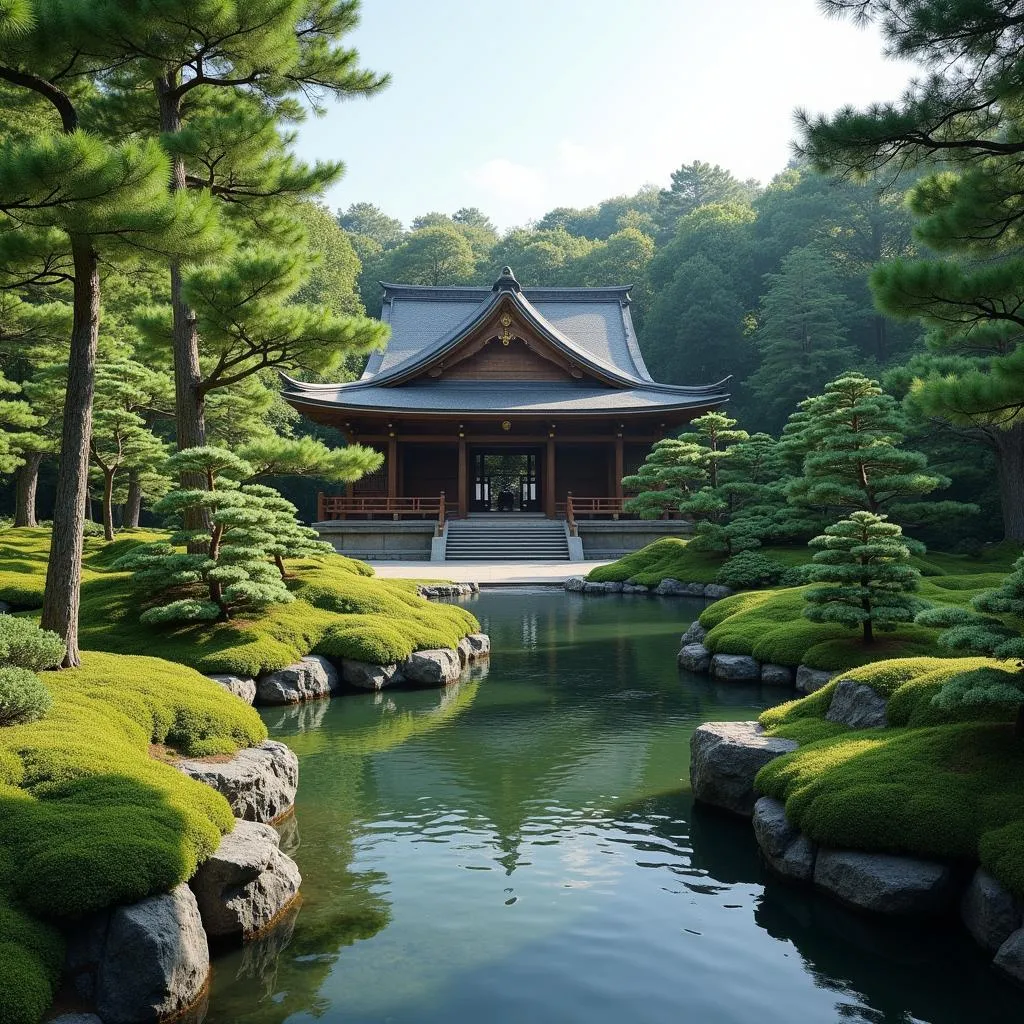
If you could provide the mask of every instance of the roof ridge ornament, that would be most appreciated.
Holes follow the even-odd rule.
[[[492,287],[492,292],[510,292],[521,293],[522,289],[519,283],[510,267],[506,266],[502,268],[501,275]]]

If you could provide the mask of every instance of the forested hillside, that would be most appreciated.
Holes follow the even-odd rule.
[[[632,196],[615,196],[589,208],[554,208],[533,224],[500,233],[483,210],[465,207],[451,214],[427,212],[407,226],[370,203],[354,203],[337,216],[362,264],[358,288],[368,313],[379,313],[381,280],[434,285],[491,283],[508,264],[525,286],[632,284],[632,314],[652,376],[669,384],[697,384],[732,377],[730,411],[748,431],[778,434],[801,400],[820,393],[825,383],[851,368],[880,379],[901,400],[909,394],[924,347],[924,332],[916,319],[894,319],[879,311],[868,282],[874,266],[925,254],[926,248],[915,235],[908,196],[917,178],[852,180],[826,177],[797,159],[766,185],[738,179],[726,169],[699,161],[681,166],[663,188],[649,184]],[[909,431],[934,467],[957,481],[949,496],[977,502],[989,513],[957,525],[958,536],[999,537],[998,498],[990,437],[910,410]]]

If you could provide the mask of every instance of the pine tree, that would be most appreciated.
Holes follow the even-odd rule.
[[[783,260],[780,271],[765,277],[768,288],[761,300],[754,339],[760,354],[760,365],[745,383],[762,404],[779,421],[798,401],[814,393],[832,376],[854,360],[856,354],[848,339],[848,324],[853,308],[841,289],[841,284],[830,263],[816,245],[793,249]]]
[[[17,384],[7,380],[0,372],[0,474],[7,475],[13,473],[24,461],[24,450],[34,445],[34,431],[42,422],[40,418],[34,415],[30,405],[16,396],[20,395],[21,389]]]
[[[909,194],[909,205],[916,218],[915,235],[941,255],[918,261],[895,260],[876,267],[870,282],[880,307],[892,316],[919,320],[931,333],[926,341],[936,360],[930,371],[924,367],[912,398],[927,415],[961,428],[995,453],[1005,538],[1024,542],[1024,347],[1021,342],[1024,265],[1020,252],[1024,181],[1020,155],[1024,153],[1019,84],[1020,34],[1017,6],[990,0],[948,3],[937,0],[829,0],[830,11],[880,23],[889,50],[926,66],[929,73],[912,83],[900,101],[859,111],[847,108],[830,117],[802,116],[803,150],[820,171],[855,177],[921,167],[927,172]]]
[[[371,448],[355,445],[332,449],[318,439],[310,436],[286,437],[275,433],[239,446],[236,453],[253,468],[252,479],[271,477],[295,476],[312,477],[336,483],[352,482],[379,468],[383,461],[383,456]]]
[[[165,446],[148,427],[142,411],[152,407],[154,400],[158,400],[167,382],[161,375],[132,360],[120,359],[99,366],[96,377],[96,405],[90,449],[90,458],[102,475],[103,484],[102,501],[104,536],[107,541],[114,540],[114,518],[113,514],[115,481],[123,469],[135,469],[138,473],[157,470],[166,458]]]
[[[668,438],[655,443],[647,457],[635,474],[628,475],[622,479],[623,490],[634,495],[623,504],[625,511],[636,514],[642,519],[659,519],[678,512],[680,503],[707,480],[707,471],[703,464],[704,454],[700,445],[686,438]]]
[[[180,527],[167,543],[141,545],[114,563],[114,568],[133,572],[133,581],[150,604],[139,617],[143,624],[227,620],[239,614],[256,614],[270,605],[294,601],[285,584],[284,558],[326,554],[331,548],[313,539],[313,532],[296,524],[294,507],[273,490],[260,485],[240,485],[238,481],[252,476],[252,467],[228,451],[208,446],[181,450],[168,459],[170,471],[203,476],[204,488],[173,490],[158,502],[153,511],[169,516]],[[202,508],[209,523],[209,531],[188,528],[189,513]],[[198,547],[201,541],[203,549],[182,553],[175,545]]]
[[[876,629],[884,631],[895,629],[900,623],[911,622],[924,606],[922,601],[909,595],[917,589],[920,573],[909,564],[911,552],[898,525],[885,521],[888,517],[858,510],[828,528],[809,543],[817,550],[807,571],[808,580],[823,585],[807,590],[804,615],[817,623],[839,623],[852,629],[861,628],[864,642],[872,643]]]
[[[927,456],[902,447],[906,425],[905,415],[894,398],[883,391],[878,382],[852,371],[826,384],[823,394],[803,401],[784,432],[784,444],[790,451],[803,453],[802,474],[787,485],[788,500],[798,506],[822,509],[856,509],[888,515],[906,525],[932,522],[977,511],[977,507],[955,502],[922,502],[913,500],[950,485],[948,478],[927,471]]]
[[[919,614],[915,621],[922,625],[949,627],[937,638],[940,645],[966,654],[983,655],[1012,662],[1014,671],[983,670],[959,674],[948,681],[933,698],[933,703],[947,710],[1011,705],[1017,708],[1015,731],[1018,738],[1024,738],[1024,597],[1024,558],[1019,558],[1000,587],[986,591],[971,600],[973,611],[957,607],[936,608]]]
[[[0,158],[0,281],[6,287],[71,282],[73,315],[53,528],[42,612],[42,626],[58,634],[66,645],[65,666],[78,665],[77,627],[84,513],[88,488],[88,459],[100,309],[100,257],[116,260],[141,252],[187,253],[209,228],[209,208],[167,195],[170,167],[156,141],[108,143],[83,130],[82,113],[92,98],[81,84],[99,64],[86,53],[99,10],[77,6],[74,19],[66,4],[36,4],[28,0],[14,0],[0,9],[0,80],[35,101],[33,130],[7,142]],[[102,60],[117,62],[125,58],[124,45],[112,39]]]

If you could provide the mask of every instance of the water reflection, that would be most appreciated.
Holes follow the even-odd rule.
[[[884,929],[763,876],[749,824],[692,806],[687,784],[688,740],[697,723],[712,718],[748,718],[785,692],[714,684],[674,669],[678,635],[700,607],[685,602],[508,593],[481,595],[472,606],[495,644],[490,676],[448,689],[355,696],[267,716],[273,731],[301,754],[301,781],[297,816],[281,825],[283,841],[304,872],[303,904],[279,932],[218,962],[207,1022],[271,1024],[288,1019],[336,1022],[606,1022],[782,1024],[847,1020],[986,1024],[1019,1016],[1020,997],[995,979],[955,932]]]

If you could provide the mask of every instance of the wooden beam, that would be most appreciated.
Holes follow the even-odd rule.
[[[624,475],[624,447],[622,435],[620,431],[616,436],[614,450],[614,497],[621,499],[623,496],[622,479]]]
[[[387,438],[387,453],[386,457],[387,467],[387,497],[392,498],[397,497],[398,472],[397,455],[397,440],[393,434]]]
[[[461,517],[466,517],[468,513],[468,478],[467,449],[465,439],[460,437],[458,444],[458,512]]]
[[[549,518],[554,518],[555,514],[556,486],[556,471],[555,461],[556,457],[554,437],[549,433],[546,445],[545,467],[544,506],[544,513]]]
[[[476,444],[492,444],[513,447],[524,447],[532,445],[545,445],[547,435],[541,432],[529,435],[501,434],[484,434],[476,435],[467,430],[467,441]],[[430,444],[454,444],[452,434],[427,434],[417,433],[401,436],[401,445],[429,443]],[[575,443],[603,443],[611,445],[615,440],[615,434],[593,434],[567,435],[559,433],[559,438],[564,444]],[[634,444],[653,444],[664,436],[660,434],[629,436],[628,441]],[[365,435],[360,437],[360,443],[367,445],[382,444],[389,440],[388,435]]]

